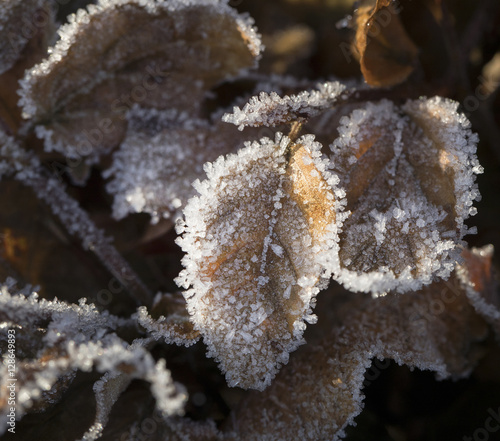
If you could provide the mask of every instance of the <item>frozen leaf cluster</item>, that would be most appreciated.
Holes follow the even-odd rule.
[[[18,184],[26,186],[43,204],[34,218],[72,253],[81,268],[53,267],[54,274],[77,274],[83,285],[90,271],[101,286],[78,301],[70,285],[55,294],[48,287],[19,289],[10,277],[0,287],[0,409],[0,431],[5,429],[8,390],[7,329],[16,330],[17,420],[62,405],[77,381],[85,381],[96,411],[77,432],[82,441],[123,437],[142,440],[144,417],[158,411],[151,440],[310,440],[343,438],[363,408],[365,375],[373,360],[394,360],[397,364],[435,372],[437,380],[468,377],[480,358],[490,330],[500,337],[500,298],[494,271],[492,247],[469,248],[463,237],[476,231],[465,224],[480,197],[475,177],[483,171],[476,156],[478,138],[456,101],[434,95],[437,87],[409,92],[421,72],[419,48],[406,31],[396,3],[384,0],[363,0],[349,21],[365,85],[356,80],[314,80],[253,71],[264,47],[250,16],[236,11],[227,0],[100,0],[75,13],[52,35],[54,11],[43,0],[6,0],[0,7],[0,189],[15,198]],[[22,283],[38,284],[23,267],[43,260],[21,231],[0,226],[0,274],[16,275]],[[29,38],[15,27],[41,14],[47,19]],[[130,399],[145,384],[146,400]],[[297,32],[281,32],[282,42]],[[206,356],[217,362],[225,380]],[[317,33],[304,26],[304,36]]]
[[[296,349],[304,328],[297,316],[311,322],[309,309],[318,290],[318,278],[330,275],[348,289],[376,294],[415,291],[437,279],[449,279],[463,246],[462,238],[468,231],[463,221],[476,211],[471,204],[479,197],[474,175],[482,171],[475,155],[477,138],[470,130],[470,123],[457,112],[457,103],[439,98],[407,101],[400,109],[388,101],[366,104],[340,120],[339,135],[332,144],[330,159],[322,158],[321,145],[307,135],[294,143],[287,137],[278,138],[274,144],[266,139],[242,149],[238,154],[206,164],[207,181],[194,184],[201,196],[192,198],[184,210],[186,222],[178,231],[185,233],[178,242],[187,254],[178,283],[187,290],[185,294],[195,327],[202,333],[210,354],[218,360],[230,384],[261,389],[269,384],[278,367],[287,361],[289,352]],[[265,104],[268,96],[252,99],[241,114],[245,119],[232,122],[252,125],[250,121],[273,125],[275,121],[287,122]],[[297,100],[287,97],[281,101],[268,99],[289,111]],[[328,234],[317,241],[313,240],[318,232]],[[273,318],[281,310],[286,320]],[[297,95],[306,103],[310,94]],[[296,294],[301,301],[297,307],[294,298]],[[290,196],[293,204],[285,203]]]
[[[433,371],[438,379],[451,378],[457,379],[468,375],[480,355],[480,342],[487,332],[486,324],[469,301],[466,285],[455,274],[447,281],[441,281],[415,292],[402,295],[394,293],[375,299],[359,294],[351,294],[349,300],[340,306],[340,319],[320,343],[313,347],[307,347],[280,372],[271,386],[261,394],[254,393],[238,411],[234,419],[232,439],[257,440],[285,440],[294,437],[307,440],[330,439],[336,440],[345,437],[344,430],[361,411],[364,397],[362,391],[365,380],[364,374],[374,360],[392,359],[398,364]],[[439,314],[433,313],[430,306],[437,303],[445,306]],[[476,250],[475,257],[480,259],[482,270],[486,270],[487,262]],[[488,314],[498,313],[498,308],[491,305]],[[307,397],[312,395],[316,398],[311,401]]]
[[[37,196],[47,203],[69,232],[79,238],[85,248],[95,253],[114,276],[141,304],[150,305],[149,292],[111,243],[110,239],[67,192],[59,180],[48,173],[37,155],[25,147],[22,137],[30,129],[42,138],[46,152],[58,151],[70,158],[86,157],[92,162],[121,143],[130,121],[131,128],[122,148],[126,150],[131,145],[144,151],[144,139],[138,138],[140,127],[150,146],[151,164],[157,165],[165,150],[154,152],[153,146],[168,142],[169,157],[163,159],[157,174],[145,182],[140,170],[120,170],[123,165],[119,151],[109,174],[139,177],[141,189],[152,200],[150,214],[161,213],[164,218],[179,208],[179,197],[184,201],[192,194],[190,184],[201,172],[201,164],[237,147],[225,142],[224,132],[211,127],[208,120],[197,116],[204,95],[215,84],[252,66],[261,49],[259,39],[249,18],[238,14],[223,1],[118,1],[100,2],[76,13],[59,30],[59,39],[45,60],[30,68],[20,83],[20,105],[27,123],[21,138],[10,135],[18,129],[13,125],[0,133],[0,177],[17,179],[34,190]],[[39,300],[36,293],[24,297],[12,286],[4,285],[1,297],[2,330],[12,326],[18,330],[18,401],[16,410],[18,419],[35,406],[44,407],[58,400],[74,379],[76,371],[97,371],[105,375],[94,385],[98,410],[94,423],[83,436],[84,441],[101,437],[114,403],[134,378],[148,381],[158,409],[166,416],[182,414],[186,399],[185,389],[172,380],[163,360],[156,361],[149,350],[159,338],[168,344],[190,345],[196,342],[198,335],[187,318],[185,306],[180,304],[178,313],[151,316],[156,306],[149,312],[145,305],[129,318],[123,319],[98,310],[83,299],[76,306],[55,300]],[[19,2],[11,1],[1,12],[5,23],[20,21],[19,13],[32,20],[33,9],[40,8],[43,2],[35,2],[23,11]],[[126,184],[121,183],[116,191],[139,212],[149,211],[137,205],[137,196],[131,202]],[[128,343],[117,335],[134,326],[142,337]],[[198,165],[177,170],[193,154]],[[2,408],[6,410],[8,389],[2,381]],[[221,140],[211,139],[213,149],[207,149],[205,143],[210,134]],[[155,179],[164,183],[160,188],[147,187]],[[15,46],[12,60],[18,57],[22,47]],[[183,150],[186,138],[191,145],[190,153]],[[7,380],[5,363],[2,367],[2,379]],[[133,165],[142,162],[128,156]],[[206,137],[199,137],[199,131],[207,131]],[[156,195],[167,193],[164,199]],[[171,132],[177,130],[177,139]]]

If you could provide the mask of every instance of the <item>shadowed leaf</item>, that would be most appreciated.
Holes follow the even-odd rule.
[[[253,133],[243,134],[230,125],[220,122],[212,122],[208,120],[188,117],[185,113],[180,114],[175,111],[158,111],[154,109],[149,110],[134,108],[129,117],[130,122],[126,138],[113,156],[113,164],[102,175],[107,178],[114,177],[107,185],[107,191],[114,195],[113,212],[114,219],[121,219],[130,213],[145,212],[151,215],[153,224],[180,211],[188,199],[196,193],[191,183],[203,174],[203,163],[217,159],[221,155],[236,151],[244,139],[249,139]]]
[[[142,379],[150,382],[152,393],[156,399],[156,407],[166,415],[181,414],[186,396],[184,388],[174,383],[163,359],[156,362],[152,356],[145,348],[147,340],[136,339],[129,345],[113,333],[128,321],[114,316],[106,312],[100,313],[93,304],[87,305],[83,299],[79,305],[69,304],[56,299],[52,301],[39,300],[36,293],[31,292],[29,298],[20,293],[10,294],[16,288],[10,283],[0,285],[0,320],[6,325],[2,331],[2,341],[7,342],[7,329],[15,329],[17,344],[21,344],[30,336],[36,336],[25,347],[29,346],[35,355],[16,360],[16,389],[17,393],[16,414],[19,419],[36,404],[39,409],[54,401],[53,396],[57,396],[59,391],[76,370],[87,371],[94,369],[103,373],[107,372],[114,377],[124,375],[130,378]],[[7,418],[9,386],[8,364],[0,365],[1,380],[0,385],[0,405],[2,410],[1,427],[5,431]],[[112,395],[100,397],[113,402],[120,391],[110,389],[107,393]],[[112,404],[100,403],[100,418],[106,418],[106,408]],[[23,331],[35,327],[40,331],[36,334]],[[101,390],[102,394],[106,395],[106,390]],[[6,353],[2,347],[2,354]]]
[[[436,372],[437,379],[464,377],[469,374],[481,353],[477,343],[486,336],[485,323],[475,312],[457,278],[453,276],[451,280],[437,282],[418,292],[401,295],[390,293],[384,297],[375,299],[362,294],[349,294],[351,300],[342,306],[341,319],[320,344],[306,347],[292,357],[290,362],[277,376],[270,387],[261,393],[252,393],[241,405],[232,418],[232,427],[227,431],[225,439],[236,440],[282,441],[291,439],[316,440],[322,439],[337,440],[345,436],[344,430],[362,410],[364,375],[374,358],[395,360],[398,364]]]
[[[23,107],[24,116],[34,119],[38,136],[44,138],[46,149],[61,151],[71,157],[96,156],[117,145],[123,137],[126,126],[125,116],[134,103],[156,108],[198,109],[204,93],[217,82],[252,66],[260,50],[260,41],[249,19],[239,15],[224,2],[216,3],[203,0],[177,1],[102,0],[96,5],[88,5],[88,11],[80,10],[59,31],[61,38],[52,50],[50,57],[27,72],[22,83],[20,103]]]

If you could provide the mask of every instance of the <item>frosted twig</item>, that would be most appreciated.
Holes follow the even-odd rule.
[[[78,202],[69,196],[59,180],[50,176],[42,167],[37,157],[24,150],[16,144],[14,140],[4,135],[2,140],[4,144],[0,152],[0,178],[2,169],[1,165],[9,164],[11,169],[6,171],[14,171],[16,179],[33,189],[37,197],[47,203],[53,212],[61,221],[70,234],[77,236],[82,241],[83,247],[93,252],[110,272],[133,296],[141,304],[150,305],[152,298],[151,294],[135,272],[111,243],[111,239],[107,237],[103,230],[98,228],[91,219],[86,211],[79,206]]]

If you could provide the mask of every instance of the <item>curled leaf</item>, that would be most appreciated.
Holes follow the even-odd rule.
[[[209,354],[218,361],[230,385],[261,390],[268,386],[281,365],[287,362],[289,352],[295,350],[303,341],[304,321],[313,322],[312,307],[324,275],[322,263],[329,251],[337,246],[336,212],[339,204],[332,189],[335,183],[320,155],[320,145],[309,135],[292,144],[287,137],[278,137],[276,143],[266,138],[259,143],[249,144],[236,155],[230,155],[205,166],[208,180],[194,184],[200,195],[191,199],[185,209],[186,222],[183,237],[177,241],[187,254],[182,261],[185,267],[176,282],[187,289],[185,295],[195,328],[201,332],[209,348]]]
[[[483,172],[475,156],[477,137],[470,130],[470,124],[464,116],[457,113],[458,103],[439,98],[407,101],[401,110],[386,100],[376,104],[368,103],[365,108],[354,111],[349,117],[342,117],[338,137],[332,145],[334,168],[346,193],[348,210],[352,213],[344,224],[340,239],[340,267],[334,270],[337,279],[351,290],[379,293],[394,290],[401,292],[418,289],[423,285],[431,283],[434,278],[448,278],[460,253],[463,236],[469,232],[463,221],[477,210],[471,204],[480,197],[475,182],[475,174]]]
[[[370,85],[380,87],[389,87],[403,82],[413,71],[417,60],[418,50],[406,32],[399,18],[396,4],[390,0],[376,0],[369,0],[357,9],[355,17],[356,31],[354,46],[356,52],[360,59],[361,70],[365,80]]]
[[[37,134],[46,140],[46,149],[64,152],[70,157],[95,156],[117,145],[123,136],[126,126],[125,115],[134,104],[157,108],[198,109],[204,93],[217,82],[252,66],[260,51],[260,41],[249,19],[239,15],[224,2],[201,0],[179,1],[102,0],[96,5],[89,5],[87,11],[81,9],[59,31],[61,38],[52,50],[50,57],[27,72],[21,84],[21,101],[25,118],[32,118],[37,125]]]
[[[125,374],[116,372],[112,374],[108,372],[94,384],[93,390],[96,398],[96,415],[94,423],[86,432],[80,441],[94,441],[102,436],[102,432],[108,421],[113,406],[120,396],[128,386],[132,380],[131,377]]]
[[[16,388],[17,392],[16,413],[19,418],[39,401],[44,399],[45,393],[54,394],[54,389],[60,380],[66,378],[77,370],[88,371],[94,369],[103,373],[109,372],[112,377],[123,375],[132,379],[136,378],[150,382],[152,393],[156,399],[157,408],[166,415],[181,414],[186,397],[184,388],[174,383],[165,365],[165,360],[155,361],[145,347],[147,340],[136,339],[129,345],[114,333],[126,320],[113,316],[106,312],[99,313],[94,305],[87,305],[83,298],[78,305],[71,305],[57,300],[49,301],[43,299],[39,300],[37,294],[33,292],[27,297],[19,293],[12,294],[14,287],[10,282],[0,286],[0,321],[2,325],[3,341],[7,341],[7,329],[15,329],[16,345],[31,350],[24,354],[16,351]],[[8,364],[3,362],[0,366],[0,405],[2,412],[2,430],[5,430],[7,417],[9,386]],[[111,402],[120,391],[109,390]],[[103,406],[100,418],[106,418],[106,411]],[[7,353],[2,347],[2,356]]]

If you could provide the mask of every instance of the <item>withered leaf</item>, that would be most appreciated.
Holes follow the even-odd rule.
[[[389,87],[403,82],[413,71],[417,62],[418,49],[407,34],[398,16],[397,6],[390,0],[369,0],[356,10],[355,18],[356,30],[354,49],[360,60],[361,70],[365,80],[370,85],[380,87]]]
[[[0,319],[4,325],[2,332],[2,341],[7,342],[7,329],[14,329],[16,334],[16,344],[24,348],[25,353],[29,347],[31,353],[24,358],[16,358],[17,397],[16,404],[16,414],[19,419],[36,404],[41,409],[45,403],[40,404],[36,401],[52,400],[51,395],[57,395],[57,384],[77,370],[89,371],[93,368],[102,373],[108,372],[114,376],[123,374],[130,378],[142,379],[151,383],[151,391],[156,400],[156,407],[166,415],[176,415],[181,413],[186,397],[184,388],[174,383],[165,365],[165,360],[156,361],[146,349],[147,340],[135,339],[130,345],[113,333],[128,321],[105,312],[99,313],[94,305],[87,305],[83,298],[79,305],[69,304],[56,299],[49,301],[43,299],[39,300],[37,294],[29,290],[31,296],[27,297],[16,291],[10,280],[9,283],[0,285]],[[5,431],[8,411],[8,363],[0,365],[0,405],[2,412],[0,430]],[[32,328],[39,329],[38,333],[31,332]]]
[[[338,137],[331,146],[334,153],[333,166],[347,195],[347,209],[351,212],[343,227],[340,237],[340,267],[335,270],[336,278],[350,290],[380,293],[395,290],[399,292],[415,290],[437,278],[447,278],[454,267],[464,235],[468,232],[463,220],[476,213],[472,202],[480,197],[475,182],[475,174],[483,172],[475,156],[477,136],[470,131],[470,124],[464,116],[457,113],[458,103],[438,97],[407,102],[401,109],[385,100],[377,104],[369,103],[362,109],[356,110],[348,117],[342,117]]]
[[[243,134],[234,127],[219,121],[214,123],[208,120],[190,117],[185,114],[174,111],[159,111],[155,109],[146,109],[134,108],[129,115],[129,125],[126,138],[114,154],[112,166],[103,172],[104,178],[113,177],[106,187],[109,192],[114,195],[113,212],[114,219],[121,219],[130,213],[145,212],[151,215],[153,224],[168,217],[180,210],[188,199],[195,194],[191,183],[203,174],[203,163],[214,160],[221,155],[235,151],[240,146],[237,141],[251,138],[252,134]]]
[[[218,361],[230,385],[261,390],[268,386],[281,365],[288,361],[288,354],[303,342],[304,321],[313,322],[312,307],[324,275],[323,262],[337,245],[336,213],[338,204],[333,190],[334,182],[320,156],[320,146],[310,135],[301,138],[294,144],[286,137],[278,136],[275,143],[265,137],[260,143],[249,144],[236,155],[230,155],[205,166],[208,180],[194,183],[200,195],[191,199],[184,210],[185,217],[184,234],[177,242],[187,254],[183,260],[184,269],[176,282],[187,289],[185,296],[195,328],[201,332],[209,348],[209,354]]]
[[[180,1],[101,0],[97,5],[89,5],[87,11],[81,9],[59,31],[61,38],[52,50],[50,57],[27,72],[21,84],[21,103],[25,117],[32,118],[37,125],[37,134],[46,140],[46,149],[61,151],[71,157],[94,156],[117,145],[123,136],[126,125],[125,116],[133,104],[156,108],[198,109],[203,94],[217,82],[253,65],[260,50],[260,41],[249,19],[238,14],[224,2],[214,3],[198,0],[186,2]]]
[[[266,440],[281,441],[293,439],[310,440],[338,440],[345,436],[344,430],[362,410],[364,374],[374,360],[393,359],[398,364],[436,372],[437,379],[452,378],[457,379],[468,375],[481,355],[479,342],[488,334],[485,324],[468,302],[465,291],[455,274],[450,280],[436,282],[420,291],[403,295],[391,293],[384,297],[375,298],[361,294],[348,293],[351,300],[342,305],[341,319],[320,343],[302,348],[279,373],[269,388],[261,393],[254,393],[243,402],[231,420],[232,425],[224,439],[233,440]]]
[[[257,96],[253,96],[247,104],[242,109],[234,106],[232,114],[224,114],[223,121],[237,125],[240,131],[247,126],[253,127],[266,126],[275,126],[297,122],[304,122],[309,118],[332,106],[345,89],[344,85],[338,82],[327,82],[317,84],[318,90],[308,91],[303,91],[296,95],[286,95],[282,98],[275,92],[268,93],[262,92]]]

